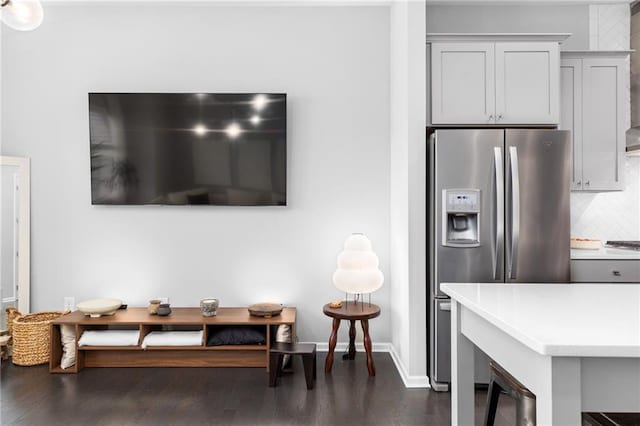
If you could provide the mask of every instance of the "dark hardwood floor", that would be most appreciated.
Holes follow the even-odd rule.
[[[285,374],[274,388],[268,387],[268,375],[264,369],[249,368],[90,368],[77,374],[49,374],[47,366],[19,367],[3,361],[0,370],[1,400],[0,425],[155,425],[159,424],[284,425],[450,425],[450,397],[448,393],[439,393],[426,389],[406,389],[388,353],[374,353],[377,375],[374,379],[368,377],[364,354],[358,353],[355,361],[345,361],[336,353],[332,374],[324,375],[325,353],[318,353],[317,381],[314,390],[306,390],[301,360],[295,359],[292,374]],[[515,413],[512,401],[504,395],[500,402],[496,425],[513,425]],[[486,393],[480,390],[476,394],[476,425],[482,422]]]

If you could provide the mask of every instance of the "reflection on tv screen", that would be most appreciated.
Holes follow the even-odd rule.
[[[286,94],[253,93],[249,94],[218,94],[196,93],[183,94],[137,93],[89,93],[89,101],[92,204],[138,205],[145,204],[190,205],[286,205]]]

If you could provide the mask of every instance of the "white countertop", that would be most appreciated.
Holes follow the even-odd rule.
[[[453,299],[525,345],[542,355],[592,357],[640,357],[640,284],[481,284],[477,283],[461,284],[450,284],[442,283],[441,290]]]
[[[574,260],[640,260],[640,251],[636,250],[622,249],[602,247],[597,250],[575,249],[571,249],[571,259]]]

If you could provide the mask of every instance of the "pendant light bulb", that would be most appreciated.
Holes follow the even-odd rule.
[[[0,20],[13,29],[21,31],[28,31],[36,28],[43,22],[43,9],[39,0],[1,0],[0,15]]]

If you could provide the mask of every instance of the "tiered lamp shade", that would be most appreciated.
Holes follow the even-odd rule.
[[[338,255],[337,262],[337,269],[333,275],[333,282],[336,288],[348,294],[364,294],[371,293],[381,288],[385,279],[379,268],[379,261],[377,255],[373,252],[370,240],[364,234],[352,234],[345,242],[343,251]]]

